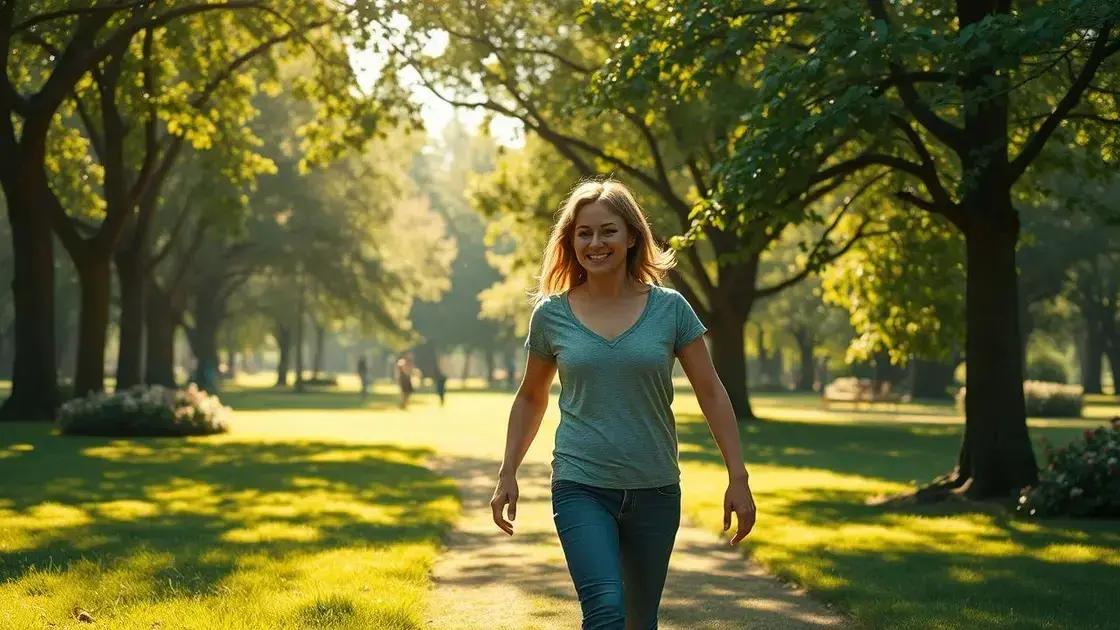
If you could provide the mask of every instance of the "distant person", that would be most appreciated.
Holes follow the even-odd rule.
[[[436,392],[439,398],[440,406],[444,406],[445,400],[447,376],[438,366],[434,377],[434,381]]]
[[[362,401],[367,398],[369,383],[369,377],[368,366],[365,357],[361,356],[358,360],[356,369],[360,382],[360,394]]]
[[[511,536],[519,494],[516,474],[548,408],[550,386],[558,370],[563,374],[559,399],[560,421],[555,437],[551,485],[553,518],[582,610],[584,628],[657,628],[660,600],[681,515],[681,490],[674,416],[672,370],[675,360],[681,363],[724,460],[729,479],[722,505],[724,530],[729,529],[733,512],[739,524],[730,544],[736,545],[751,531],[757,515],[742,457],[735,413],[701,337],[706,329],[682,294],[659,285],[674,263],[672,252],[662,250],[653,239],[648,223],[630,191],[615,180],[583,182],[570,194],[552,230],[544,257],[526,344],[529,351],[523,379],[511,408],[503,460],[491,502],[493,521]]]
[[[406,352],[396,361],[396,370],[397,378],[400,389],[400,401],[399,405],[401,409],[407,409],[410,397],[413,391],[412,379],[413,363],[411,352]]]

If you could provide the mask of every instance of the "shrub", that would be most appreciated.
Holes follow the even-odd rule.
[[[1049,354],[1044,354],[1034,358],[1028,362],[1025,375],[1028,380],[1058,383],[1068,383],[1068,374],[1065,365],[1059,358]]]
[[[1024,488],[1020,496],[1018,510],[1033,516],[1062,515],[1120,517],[1120,417],[1115,417],[1109,426],[1085,431],[1083,438],[1055,450],[1047,441],[1043,441],[1045,463],[1037,485]]]
[[[61,433],[75,435],[128,436],[165,436],[202,435],[228,431],[225,419],[228,408],[224,407],[216,396],[211,396],[192,384],[185,390],[171,389],[156,385],[149,386],[141,385],[111,394],[97,393],[65,403],[60,410],[58,421]]]
[[[1024,381],[1024,392],[1027,415],[1037,417],[1081,417],[1083,398],[1082,386],[1038,381]],[[957,393],[956,400],[958,411],[963,414],[966,388],[962,387]]]

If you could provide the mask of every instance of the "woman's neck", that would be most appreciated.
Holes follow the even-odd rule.
[[[630,277],[625,268],[621,268],[619,272],[606,275],[589,275],[582,285],[586,296],[595,299],[615,299],[630,294],[636,290],[636,283]]]

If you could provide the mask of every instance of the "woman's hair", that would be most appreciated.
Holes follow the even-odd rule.
[[[672,250],[664,250],[655,242],[646,218],[630,190],[620,182],[609,178],[600,180],[586,180],[579,183],[570,193],[561,207],[544,251],[538,286],[532,295],[536,302],[549,296],[561,293],[586,281],[586,273],[576,258],[573,246],[573,237],[578,213],[581,208],[596,201],[603,203],[610,211],[624,220],[630,233],[635,239],[634,245],[628,249],[626,263],[628,275],[638,282],[660,284],[667,272],[676,265]]]

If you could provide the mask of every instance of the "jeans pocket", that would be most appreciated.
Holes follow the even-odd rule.
[[[660,495],[670,497],[681,497],[681,489],[679,481],[678,483],[669,484],[664,486],[656,487],[653,489]]]

